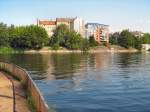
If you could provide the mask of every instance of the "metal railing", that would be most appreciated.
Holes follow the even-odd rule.
[[[30,95],[33,101],[36,108],[37,112],[48,112],[49,108],[42,95],[40,91],[30,76],[26,70],[16,65],[8,63],[0,62],[0,69],[8,72],[9,73],[13,76],[20,80],[21,83],[26,87],[27,91]]]

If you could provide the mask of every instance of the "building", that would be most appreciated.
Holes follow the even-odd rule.
[[[143,32],[139,31],[132,31],[134,32],[130,32],[136,37],[140,38],[145,34]]]
[[[142,49],[148,51],[150,51],[150,44],[142,44]]]
[[[109,26],[107,25],[96,23],[87,23],[85,26],[85,36],[87,39],[91,36],[93,36],[96,41],[100,44],[101,44],[102,42],[109,43]]]
[[[71,31],[73,28],[73,24],[74,18],[56,18],[56,26],[58,26],[62,24],[65,24]]]
[[[47,32],[49,37],[51,37],[53,35],[53,31],[56,27],[56,21],[43,20],[41,21],[42,20],[37,20],[37,25],[43,27],[46,31]]]
[[[81,18],[76,17],[75,19],[74,17],[73,27],[74,31],[75,31],[81,35],[83,37],[85,37],[85,24],[83,19]]]
[[[81,36],[85,37],[85,33],[84,30],[85,32],[85,27],[83,19],[81,18],[75,17],[77,18],[56,18],[56,19],[55,21],[47,20],[37,20],[37,25],[43,27],[47,32],[50,38],[53,34],[54,29],[56,29],[56,27],[62,24],[64,24],[71,30],[73,30],[80,34]]]

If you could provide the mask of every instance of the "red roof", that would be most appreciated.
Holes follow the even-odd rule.
[[[75,19],[71,18],[56,18],[56,21],[59,22],[71,22]]]
[[[54,21],[39,21],[39,24],[42,25],[56,25],[56,22]]]

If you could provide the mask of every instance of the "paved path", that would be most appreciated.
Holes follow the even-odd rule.
[[[14,112],[15,109],[15,112],[31,112],[28,105],[26,96],[26,92],[23,88],[20,82],[16,80],[12,77],[5,73],[0,71],[0,112]],[[14,86],[14,95],[13,92],[13,84]],[[15,101],[14,99],[15,97]]]
[[[13,112],[13,100],[14,102],[13,97],[13,93],[12,84],[10,80],[1,72],[0,73],[0,112]]]

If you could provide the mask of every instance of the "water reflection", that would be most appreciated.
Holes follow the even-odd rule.
[[[45,98],[50,106],[55,107],[55,110],[59,112],[84,112],[82,111],[91,112],[121,112],[128,112],[135,111],[137,112],[150,111],[150,76],[150,53],[113,53],[115,54],[107,53],[83,54],[77,54],[71,53],[73,54],[20,54],[4,55],[0,55],[0,61],[5,61],[9,62],[14,63],[28,70],[35,81],[43,93]]]

